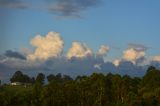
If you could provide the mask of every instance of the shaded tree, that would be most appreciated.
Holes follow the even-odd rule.
[[[31,78],[27,75],[24,74],[20,71],[16,71],[10,80],[12,82],[18,82],[27,83],[31,83]]]
[[[39,73],[37,76],[35,81],[41,83],[39,84],[44,84],[45,76],[43,73]]]
[[[25,82],[30,79],[33,85],[29,88],[22,86],[14,86],[4,85],[0,87],[0,102],[2,106],[58,106],[160,106],[160,71],[154,67],[149,67],[145,74],[142,78],[136,77],[131,77],[127,75],[122,76],[118,74],[113,74],[109,73],[105,75],[101,73],[94,73],[89,76],[78,76],[74,79],[67,75],[62,76],[59,72],[57,75],[51,74],[47,76],[48,84],[44,85],[45,74],[40,73],[37,75],[36,79],[28,77],[28,76],[19,71],[15,73],[11,79],[11,81],[21,81]]]
[[[56,76],[52,74],[48,75],[47,78],[48,82],[50,82],[54,80],[56,80]]]

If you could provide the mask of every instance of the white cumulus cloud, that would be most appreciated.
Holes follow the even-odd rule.
[[[98,56],[105,56],[109,51],[109,47],[104,45],[101,45],[101,46],[97,53]]]
[[[121,61],[121,60],[116,59],[116,60],[113,61],[113,63],[115,66],[119,66],[119,65]]]
[[[72,46],[69,50],[67,54],[67,58],[69,59],[73,57],[80,58],[82,58],[93,55],[93,53],[92,49],[87,46],[86,44],[78,42],[74,42],[73,41]]]
[[[145,51],[143,50],[137,50],[133,48],[129,48],[123,52],[123,59],[129,61],[130,61],[134,64],[136,64],[137,61],[145,56]]]
[[[27,59],[32,61],[39,60],[44,61],[48,59],[49,58],[53,57],[57,57],[61,55],[63,51],[64,45],[64,43],[62,39],[59,34],[60,33],[54,32],[50,32],[45,36],[37,35],[36,37],[31,40],[31,45],[37,48],[35,49],[34,53],[28,55],[27,58]]]
[[[153,61],[155,61],[160,62],[160,54],[159,56],[155,56],[153,57]]]

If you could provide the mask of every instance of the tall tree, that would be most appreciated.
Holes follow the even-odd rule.
[[[47,78],[48,82],[50,82],[56,80],[56,76],[52,74],[48,75]]]
[[[12,82],[18,82],[27,83],[31,83],[31,78],[27,75],[24,74],[20,71],[16,71],[10,80]]]
[[[43,73],[39,73],[36,78],[36,82],[38,82],[43,85],[44,84],[45,76]]]

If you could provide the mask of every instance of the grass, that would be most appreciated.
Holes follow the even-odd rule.
[[[3,90],[9,93],[13,94],[23,92],[27,92],[31,90],[32,90],[33,86],[30,85],[30,86],[19,85],[15,86],[9,85],[5,85],[7,86],[4,86]]]

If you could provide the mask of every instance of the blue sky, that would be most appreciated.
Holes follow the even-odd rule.
[[[44,37],[50,32],[58,32],[62,38],[64,42],[64,54],[67,54],[71,47],[73,42],[79,42],[86,43],[87,47],[85,45],[77,43],[80,47],[89,51],[90,51],[90,47],[94,52],[94,53],[98,51],[101,45],[105,45],[109,47],[109,53],[104,58],[107,60],[112,61],[119,58],[119,61],[123,61],[124,59],[133,63],[138,61],[145,56],[145,58],[155,56],[159,56],[157,60],[160,61],[160,50],[159,46],[160,32],[160,1],[158,0],[34,0],[0,0],[0,18],[0,54],[4,54],[8,50],[13,50],[8,52],[9,53],[16,55],[16,58],[21,55],[13,51],[21,52],[20,49],[27,48],[33,52],[37,49],[30,42],[39,34]],[[133,51],[136,55],[135,60],[127,58],[128,52],[132,54]],[[142,49],[137,51],[138,46]],[[129,50],[129,45],[132,46]]]
[[[2,31],[0,31],[0,34],[4,40],[0,42],[2,42],[4,46],[1,47],[1,52],[10,49],[18,49],[24,47],[28,47],[30,46],[29,42],[31,38],[32,38],[37,34],[45,35],[48,31],[55,31],[60,33],[63,38],[65,42],[65,48],[69,48],[72,41],[81,41],[86,43],[96,51],[102,43],[110,46],[119,48],[124,49],[126,48],[128,43],[136,43],[145,45],[151,47],[152,49],[148,51],[150,55],[155,54],[159,54],[160,51],[157,42],[159,42],[160,35],[160,12],[159,14],[160,9],[158,0],[133,0],[135,1],[127,0],[105,0],[107,1],[102,0],[98,5],[94,7],[94,6],[89,8],[85,10],[80,14],[82,18],[70,17],[61,16],[61,17],[56,16],[56,14],[48,12],[48,11],[42,8],[40,9],[36,4],[41,4],[36,1],[33,3],[29,2],[36,8],[21,9],[3,8],[0,9],[1,18],[2,17],[0,22]],[[113,54],[114,56],[118,55],[119,51]],[[55,18],[58,17],[59,19]]]

